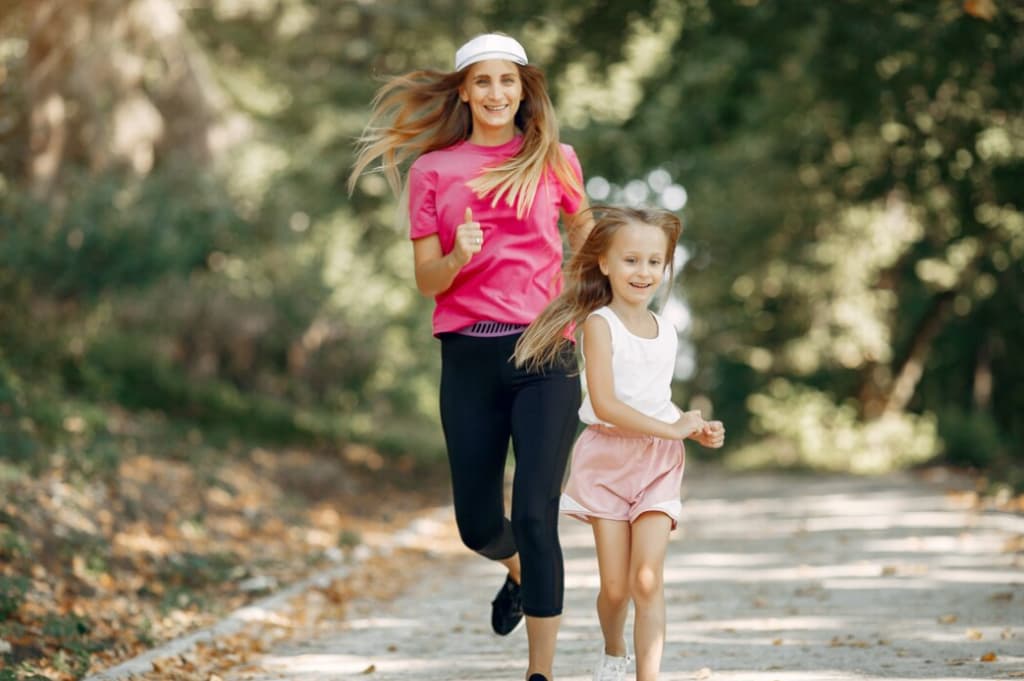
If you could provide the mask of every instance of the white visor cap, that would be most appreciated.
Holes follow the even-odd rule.
[[[455,58],[455,71],[459,71],[472,64],[489,59],[497,59],[511,61],[522,66],[528,63],[525,50],[521,44],[511,37],[499,34],[484,34],[471,39],[456,51]]]

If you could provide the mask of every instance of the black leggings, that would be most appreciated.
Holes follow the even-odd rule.
[[[518,551],[521,560],[523,609],[528,616],[551,617],[562,613],[564,582],[563,558],[558,536],[558,503],[566,465],[576,430],[581,395],[574,352],[568,347],[556,365],[539,374],[517,369],[510,359],[519,334],[488,339],[450,333],[442,335],[441,415],[450,464],[455,512],[461,539],[467,547],[492,560],[508,559]],[[505,516],[503,483],[510,437],[515,458],[510,522]]]

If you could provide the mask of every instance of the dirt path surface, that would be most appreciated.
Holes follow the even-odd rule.
[[[1024,516],[978,509],[970,492],[954,491],[956,482],[903,475],[871,479],[774,475],[734,476],[692,468],[685,485],[685,522],[672,541],[666,567],[668,626],[662,680],[795,681],[1024,678]],[[349,679],[388,681],[517,681],[525,675],[526,646],[523,628],[504,639],[491,634],[488,624],[489,600],[503,578],[500,568],[459,549],[447,524],[435,532],[436,552],[419,568],[422,574],[393,600],[361,600],[350,608],[346,619],[306,640],[278,643],[263,656],[223,676],[226,681],[329,681]],[[597,586],[596,565],[588,526],[563,518],[562,535],[566,561],[566,604],[555,669],[559,681],[587,681],[601,641],[593,604]]]

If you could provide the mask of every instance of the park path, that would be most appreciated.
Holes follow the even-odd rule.
[[[1024,678],[1024,516],[977,508],[970,494],[952,492],[958,480],[904,474],[875,478],[767,474],[732,475],[692,466],[685,485],[685,521],[672,540],[665,570],[668,622],[662,681],[709,679],[720,681],[811,681]],[[526,642],[522,628],[505,639],[494,636],[488,626],[488,602],[502,579],[501,568],[462,551],[439,551],[412,586],[388,602],[362,601],[343,622],[309,640],[279,644],[254,664],[227,674],[224,681],[336,681],[354,679],[385,681],[517,681],[525,676]],[[555,670],[559,681],[588,681],[600,638],[592,603],[596,592],[596,565],[588,526],[566,517],[561,525],[566,564],[566,604]]]

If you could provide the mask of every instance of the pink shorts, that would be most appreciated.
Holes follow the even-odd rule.
[[[672,530],[676,528],[682,512],[680,497],[685,464],[685,451],[682,441],[625,432],[607,426],[591,425],[579,436],[573,451],[570,476],[560,502],[560,512],[587,522],[595,517],[632,522],[645,512],[657,511],[668,515],[672,521]]]

